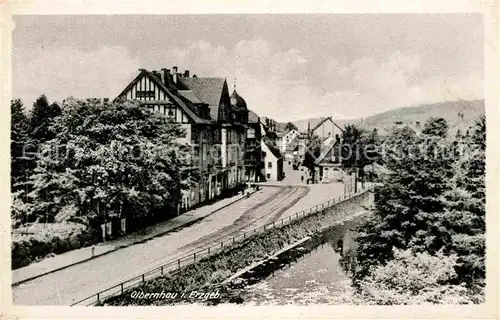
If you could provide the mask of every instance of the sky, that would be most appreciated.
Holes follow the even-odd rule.
[[[28,110],[36,98],[43,93],[52,101],[61,101],[70,95],[78,98],[97,97],[116,97],[138,73],[139,68],[154,70],[175,66],[201,77],[219,76],[227,79],[231,92],[235,84],[238,93],[245,99],[249,108],[261,116],[268,116],[280,121],[293,121],[312,117],[331,116],[337,119],[360,118],[400,107],[451,100],[484,98],[483,87],[484,60],[483,53],[484,36],[482,16],[478,14],[258,14],[254,15],[102,15],[14,16],[13,47],[13,97],[22,99]]]

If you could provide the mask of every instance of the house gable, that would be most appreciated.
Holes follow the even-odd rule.
[[[139,100],[142,102],[152,110],[170,117],[175,121],[181,123],[189,123],[193,121],[197,123],[211,123],[209,120],[203,119],[197,115],[178,97],[168,90],[168,89],[162,82],[158,75],[155,76],[154,74],[143,69],[141,69],[139,75],[118,95],[117,99],[122,98],[126,99]]]
[[[140,74],[122,91],[118,97],[128,99],[134,100],[149,101],[159,101],[170,102],[166,92],[160,88],[160,87],[147,71],[141,70]]]

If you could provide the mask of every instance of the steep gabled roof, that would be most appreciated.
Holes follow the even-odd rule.
[[[146,70],[142,69],[139,75],[117,96],[119,97],[127,92],[144,76],[150,78],[169,98],[172,101],[180,107],[194,122],[199,123],[211,123],[210,120],[200,118],[191,108],[187,103],[177,96],[168,88],[164,84],[158,77],[151,72]],[[191,106],[194,108],[196,106]]]
[[[264,139],[262,139],[262,142],[268,147],[271,152],[277,159],[282,158],[281,152],[280,152],[278,148],[274,146],[272,142],[268,139],[264,137]]]
[[[197,104],[199,104],[203,103],[196,95],[192,90],[178,90],[177,92],[182,96],[191,102]]]
[[[164,90],[171,100],[177,103],[183,110],[183,111],[187,113],[189,117],[193,119],[195,122],[200,123],[211,123],[211,121],[209,120],[200,118],[199,116],[195,114],[193,110],[181,99],[170,91],[161,80],[161,79],[156,76],[152,73],[151,72],[147,72],[148,76],[155,81],[158,86],[163,90]],[[195,108],[195,106],[192,107]]]
[[[191,77],[189,78],[180,78],[179,80],[185,87],[193,92],[202,102],[206,103],[211,106],[218,106],[220,102],[224,86],[225,80],[224,78],[216,77],[202,77],[204,78],[196,77]]]

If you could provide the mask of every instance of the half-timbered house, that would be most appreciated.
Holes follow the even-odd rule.
[[[244,183],[244,151],[248,118],[248,110],[240,105],[232,105],[227,82],[225,78],[191,76],[187,70],[183,73],[179,73],[177,67],[173,67],[172,71],[165,68],[160,71],[149,71],[141,68],[136,78],[118,95],[117,99],[127,99],[140,100],[145,107],[169,117],[178,123],[183,127],[187,135],[178,142],[191,146],[195,164],[201,173],[201,178],[190,191],[186,191],[180,206],[182,210],[186,210],[205,201],[236,190],[242,187]]]

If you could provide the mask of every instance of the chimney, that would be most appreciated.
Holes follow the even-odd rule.
[[[162,68],[161,71],[161,79],[163,83],[163,84],[168,85],[168,78],[170,75],[170,70],[165,68]]]
[[[178,74],[178,68],[177,66],[173,66],[173,81],[176,85],[177,84]]]
[[[190,74],[189,70],[185,70],[183,77],[188,78],[189,78]]]

